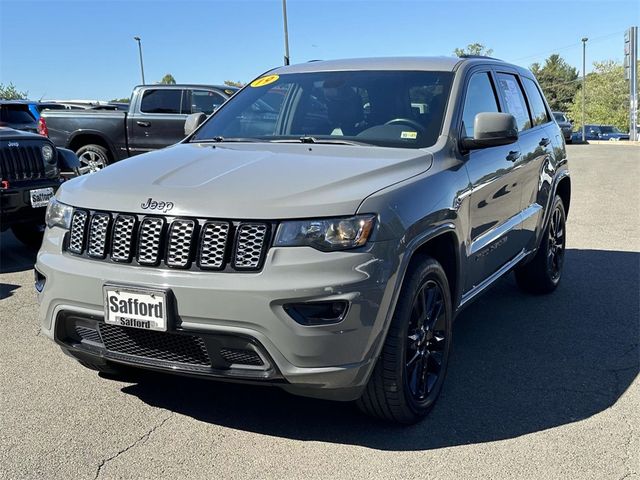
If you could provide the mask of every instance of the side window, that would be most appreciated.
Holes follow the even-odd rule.
[[[521,77],[528,97],[534,125],[535,126],[544,124],[550,121],[545,105],[539,90],[535,83],[530,79],[525,77]]]
[[[151,89],[144,92],[140,108],[141,112],[146,113],[177,114],[181,113],[182,90],[176,89],[171,89],[153,90]]]
[[[507,112],[512,114],[516,119],[519,132],[532,128],[524,96],[521,88],[515,75],[503,73],[497,73],[499,86],[506,104],[506,108]]]
[[[217,108],[225,102],[225,98],[216,92],[203,90],[193,90],[191,93],[191,105],[190,112],[188,108],[186,113],[197,113],[201,112],[209,115]]]
[[[499,110],[491,80],[487,72],[473,74],[468,84],[463,111],[463,126],[466,137],[474,137],[474,123],[475,117],[478,113],[489,112],[498,112]]]

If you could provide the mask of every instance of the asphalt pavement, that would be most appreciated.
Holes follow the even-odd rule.
[[[521,294],[510,275],[463,313],[454,326],[454,350],[442,395],[428,419],[413,427],[393,427],[364,417],[351,405],[295,397],[274,388],[233,385],[151,374],[120,381],[101,377],[62,354],[59,348],[39,333],[32,269],[35,254],[25,249],[7,231],[0,236],[0,479],[188,478],[200,479],[298,478],[579,479],[637,479],[640,471],[640,406],[639,353],[640,293],[640,147],[609,145],[569,146],[573,187],[568,223],[568,246],[564,278],[556,293],[545,297]]]

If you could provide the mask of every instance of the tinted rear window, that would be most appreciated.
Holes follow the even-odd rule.
[[[14,124],[18,124],[31,123],[35,122],[35,118],[29,111],[27,105],[4,105],[0,107],[0,120],[5,123]]]
[[[177,114],[181,113],[182,90],[178,89],[168,89],[164,90],[148,90],[144,92],[141,104],[141,111],[145,113]]]

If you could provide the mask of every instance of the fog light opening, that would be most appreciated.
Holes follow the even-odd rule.
[[[343,320],[346,315],[348,308],[348,302],[344,300],[327,301],[287,304],[283,307],[286,313],[299,324],[306,326],[311,326],[324,325],[338,323]]]
[[[35,288],[40,294],[44,289],[46,281],[46,277],[40,272],[36,269],[34,267],[34,282]]]

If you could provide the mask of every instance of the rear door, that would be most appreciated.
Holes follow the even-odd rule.
[[[562,133],[549,111],[538,86],[534,80],[525,76],[520,76],[527,98],[532,127],[523,133],[523,144],[528,146],[528,154],[521,159],[524,173],[522,204],[523,214],[522,232],[527,238],[528,242],[535,237],[536,229],[542,222],[543,208],[547,203],[550,194],[552,174],[555,170],[555,158],[564,154]],[[558,148],[558,153],[554,152],[554,147]]]
[[[518,142],[509,145],[473,150],[464,155],[465,165],[470,178],[472,188],[469,211],[469,237],[467,241],[468,246],[469,268],[465,286],[466,292],[478,285],[519,253],[522,247],[519,235],[522,186],[518,166],[520,155]],[[494,75],[489,69],[476,70],[468,77],[462,115],[461,136],[473,137],[474,120],[477,113],[503,111],[497,96],[497,87]]]
[[[171,88],[164,87],[162,88],[147,88],[136,100],[136,105],[132,105],[134,114],[129,115],[128,123],[129,141],[129,148],[132,155],[166,147],[181,141],[184,137],[184,124],[190,110],[188,106],[187,91],[179,87]]]

